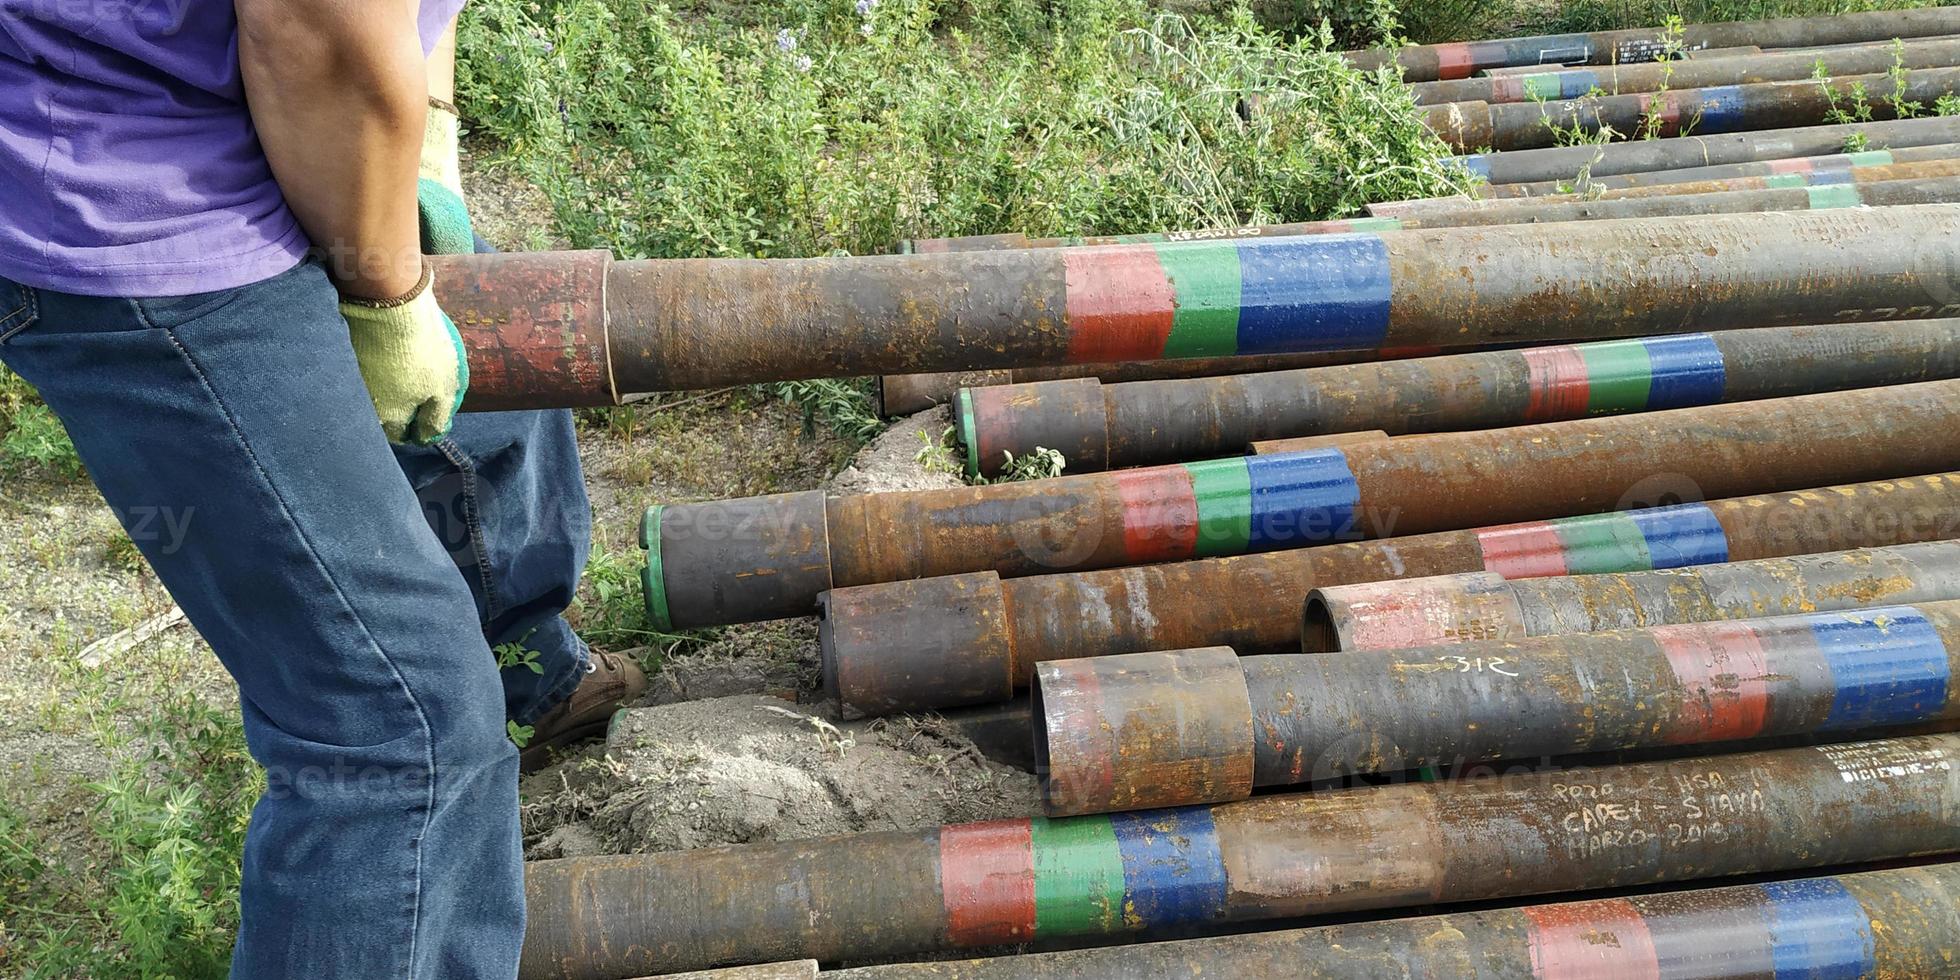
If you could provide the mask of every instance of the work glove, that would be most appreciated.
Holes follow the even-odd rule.
[[[474,252],[473,226],[464,201],[460,177],[459,138],[460,123],[456,106],[431,97],[420,161],[418,195],[422,252],[431,255],[470,254]]]
[[[433,443],[447,435],[468,387],[469,373],[461,337],[452,320],[441,310],[432,291],[433,273],[426,267],[419,285],[407,295],[390,301],[372,301],[342,297],[341,311],[348,323],[354,352],[384,432],[391,442]]]

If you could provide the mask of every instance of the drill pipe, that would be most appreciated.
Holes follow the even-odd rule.
[[[1868,108],[1877,119],[1893,119],[1898,100],[1929,105],[1960,87],[1960,67],[1912,70],[1897,77],[1884,74],[1774,82],[1525,103],[1460,102],[1429,106],[1426,121],[1431,131],[1456,151],[1533,149],[1556,146],[1563,136],[1576,130],[1591,134],[1610,128],[1624,137],[1652,134],[1665,138],[1693,132],[1716,134],[1820,124],[1860,91],[1869,93]]]
[[[1309,594],[1302,611],[1301,649],[1305,652],[1382,650],[1628,629],[1644,626],[1699,623],[1960,598],[1960,540],[1938,540],[1884,547],[1685,566],[1626,572],[1591,573],[1567,567],[1567,576],[1512,580],[1493,572],[1471,572],[1407,580],[1319,587]],[[1699,548],[1693,537],[1685,534],[1664,542],[1649,534],[1649,546]]]
[[[441,301],[470,338],[471,362],[507,375],[508,391],[553,384],[601,401],[620,393],[699,388],[797,378],[1155,359],[1611,337],[1841,320],[1918,318],[1960,309],[1950,285],[1960,262],[1960,204],[1901,210],[1723,215],[1688,221],[1660,219],[1576,223],[1553,232],[1521,226],[1139,246],[781,260],[679,259],[612,263],[583,254],[452,256],[435,260]],[[591,278],[574,283],[569,266]]]
[[[886,417],[909,415],[952,401],[961,388],[1090,377],[1115,381],[1200,377],[1357,363],[1372,360],[1386,360],[1435,355],[1443,348],[1425,347],[1364,351],[1084,364],[984,371],[891,375],[879,377],[877,397],[879,414]]]
[[[1855,140],[1862,140],[1864,147],[1878,149],[1960,143],[1960,117],[1923,118],[1807,127],[1773,131],[1669,138],[1471,155],[1453,157],[1447,164],[1493,184],[1544,181],[1575,181],[1583,174],[1598,177],[1842,153]]]
[[[1317,234],[1341,234],[1375,232],[1402,228],[1400,222],[1384,218],[1361,217],[1267,225],[1252,225],[1204,230],[1097,236],[1030,237],[1022,234],[1002,234],[911,240],[900,243],[900,251],[909,254],[939,254],[951,252],[994,251],[1017,249],[1152,244]]]
[[[1398,66],[1404,82],[1424,82],[1467,78],[1479,71],[1495,68],[1555,64],[1610,65],[1651,62],[1673,53],[1732,47],[1764,49],[1839,45],[1960,33],[1960,8],[1944,7],[1928,9],[1686,25],[1676,37],[1657,27],[1434,44],[1342,52],[1348,63],[1361,70]]]
[[[1652,190],[1673,185],[1751,178],[1806,176],[1808,185],[1863,179],[1860,173],[1874,168],[1960,159],[1960,144],[1936,144],[1803,157],[1592,177],[1580,180],[1526,182],[1477,185],[1474,195],[1427,199],[1423,202],[1396,202],[1416,206],[1392,212],[1407,215],[1426,212],[1430,207],[1441,208],[1476,206],[1483,202],[1577,194],[1610,197],[1627,190]],[[1370,206],[1388,215],[1394,204]]]
[[[1811,80],[1820,64],[1828,77],[1887,73],[1897,67],[1909,70],[1960,65],[1960,39],[1928,38],[1895,44],[1887,42],[1856,44],[1820,52],[1778,51],[1762,55],[1689,62],[1651,62],[1592,68],[1581,68],[1419,83],[1409,86],[1419,106],[1457,102],[1514,103],[1580,98],[1597,89],[1611,95],[1792,80]]]
[[[1960,602],[1943,602],[1401,650],[1240,657],[1223,647],[1039,663],[1033,697],[1036,753],[1045,810],[1051,816],[1214,803],[1248,798],[1256,786],[1290,785],[1436,766],[1902,727],[1960,719],[1960,688],[1949,681],[1960,669]]]
[[[1308,451],[973,487],[826,498],[820,491],[653,506],[642,521],[649,612],[661,626],[704,626],[811,614],[819,593],[835,588],[988,570],[1012,577],[1067,570],[1137,565],[1610,510],[1628,488],[1661,473],[1696,499],[1947,470],[1960,466],[1960,380],[1936,382],[1364,443]]]
[[[965,389],[956,400],[955,430],[966,449],[967,472],[996,476],[1007,451],[1021,457],[1039,446],[1063,452],[1070,474],[1206,458],[1231,452],[1261,440],[1381,429],[1391,435],[1485,428],[1960,377],[1960,319],[1767,328],[1548,347],[1210,378],[1105,384],[1093,378]]]
[[[1182,980],[1194,977],[1290,978],[1294,980],[1407,980],[1414,977],[1525,980],[1596,977],[1744,980],[1767,977],[1927,978],[1946,974],[1960,958],[1960,862],[1814,878],[1252,934],[967,960],[864,967],[821,974],[835,980]]]
[[[737,962],[874,957],[1070,937],[1118,938],[1143,931],[1801,869],[1942,853],[1960,848],[1960,774],[1954,769],[1960,735],[1934,735],[1708,758],[1257,798],[1218,806],[1048,820],[1006,820],[929,829],[676,852],[533,862],[527,869],[528,926],[520,977],[592,980]]]
[[[1429,209],[1394,220],[1402,228],[1462,227],[1472,225],[1640,216],[1652,213],[1689,214],[1867,205],[1876,206],[1916,203],[1943,203],[1936,195],[1913,199],[1894,196],[1889,199],[1860,200],[1855,188],[1917,183],[1932,179],[1950,180],[1960,174],[1960,159],[1944,159],[1808,173],[1787,173],[1517,199],[1465,200],[1457,207]],[[1678,201],[1677,210],[1654,212],[1609,209],[1570,213],[1559,208],[1585,204],[1626,205],[1635,200]],[[1808,205],[1800,199],[1786,201],[1776,198],[1756,199],[1765,206],[1748,207],[1749,198],[1736,198],[1735,194],[1762,193],[1774,190],[1807,190],[1813,195]],[[1830,194],[1847,194],[1841,202],[1832,201]]]
[[[871,714],[1003,701],[1030,683],[1037,662],[1226,644],[1247,655],[1300,650],[1301,608],[1315,585],[1336,585],[1475,571],[1492,571],[1509,578],[1644,569],[1706,557],[1709,561],[1744,560],[1960,537],[1960,474],[1945,474],[1488,528],[1217,559],[1006,580],[990,572],[833,590],[825,598],[821,638],[825,678],[834,678],[849,710]],[[1662,478],[1628,492],[1628,500],[1675,497],[1690,488]],[[1685,551],[1679,544],[1698,539],[1706,545]]]
[[[1771,164],[1748,165],[1764,168],[1764,175],[1731,177],[1591,193],[1547,194],[1527,200],[1458,196],[1370,205],[1378,216],[1206,230],[1105,236],[1033,238],[1012,234],[903,242],[909,252],[930,253],[1164,243],[1226,239],[1267,238],[1511,223],[1797,209],[1820,206],[1855,206],[1864,202],[1854,199],[1817,204],[1794,197],[1783,206],[1761,206],[1744,198],[1724,205],[1678,206],[1679,210],[1619,213],[1606,210],[1563,212],[1530,208],[1532,204],[1577,203],[1675,195],[1706,195],[1714,192],[1763,190],[1960,176],[1960,160],[1928,154],[1921,160],[1894,163],[1889,150],[1835,157],[1856,162],[1834,169],[1806,170],[1788,166],[1776,172]],[[1944,203],[1938,197],[1870,203]],[[1101,371],[1085,368],[1066,377],[1106,377]],[[1487,210],[1506,216],[1474,218],[1464,213]],[[1960,155],[1960,146],[1935,147],[1943,154]],[[1208,370],[1187,375],[1199,376],[1231,372]],[[1487,189],[1537,185],[1479,185]]]

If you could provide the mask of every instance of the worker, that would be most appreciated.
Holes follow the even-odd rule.
[[[596,733],[646,682],[627,658],[590,652],[563,618],[588,554],[590,515],[567,411],[458,414],[470,382],[458,332],[437,301],[424,253],[469,251],[475,238],[460,186],[453,84],[454,0],[0,0],[0,360],[30,383],[65,424],[90,475],[159,577],[237,683],[248,747],[268,777],[246,836],[234,978],[512,978],[525,924],[517,789],[520,739],[528,762]]]

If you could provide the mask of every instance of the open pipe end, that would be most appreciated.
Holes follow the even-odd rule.
[[[967,476],[996,477],[1005,469],[1009,453],[1017,460],[1044,448],[1062,453],[1069,474],[1105,471],[1109,466],[1109,413],[1101,382],[1095,376],[1032,382],[964,387],[954,402],[956,433],[965,449]]]
[[[1301,651],[1305,653],[1318,653],[1335,652],[1341,650],[1341,641],[1331,608],[1320,590],[1316,590],[1307,597],[1303,608],[1301,626]]]
[[[1045,813],[1060,816],[1224,802],[1249,797],[1253,779],[1253,722],[1245,681],[1236,656],[1229,648],[1210,648],[1048,662],[1038,665],[1030,705],[1036,768]]]
[[[1016,686],[1000,578],[992,571],[934,578],[833,589],[821,596],[819,633],[824,691],[844,718],[998,703],[1012,698]]]
[[[819,595],[831,586],[831,558],[824,496],[821,490],[728,500],[660,505],[649,509],[642,523],[641,542],[649,559],[644,579],[650,616],[663,613],[669,628],[691,628],[806,616],[815,612]]]

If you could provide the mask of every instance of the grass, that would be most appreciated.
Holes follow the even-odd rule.
[[[1444,154],[1389,78],[1350,71],[1329,49],[1402,35],[1421,41],[1490,37],[1530,30],[1576,30],[1864,9],[1863,2],[1581,0],[1550,6],[1524,0],[1255,0],[1247,10],[1217,2],[1180,2],[1189,19],[1137,0],[877,0],[705,0],[668,7],[641,0],[475,0],[464,19],[460,95],[477,139],[550,197],[555,234],[577,247],[609,247],[622,256],[798,256],[885,251],[902,238],[1018,231],[1036,235],[1127,233],[1343,216],[1372,201],[1447,193],[1451,178],[1435,163]],[[236,919],[237,854],[259,776],[245,754],[234,705],[186,693],[160,663],[130,682],[79,674],[83,693],[47,707],[91,736],[108,774],[71,790],[81,814],[29,812],[0,802],[0,974],[28,978],[221,977]],[[23,381],[0,368],[0,472],[72,481],[83,471],[58,423]],[[592,557],[587,596],[572,615],[587,638],[604,645],[669,647],[684,639],[649,629],[638,593],[636,553],[598,549]],[[877,429],[862,382],[822,381],[772,387],[767,394],[798,406],[810,431],[820,426],[859,440]],[[668,439],[675,416],[611,410],[587,418],[626,438]],[[1064,461],[1032,453],[1014,475],[1049,473]],[[97,544],[119,565],[134,560],[114,536]],[[717,404],[753,403],[757,393],[744,387]],[[524,650],[505,650],[511,669],[524,669]]]

